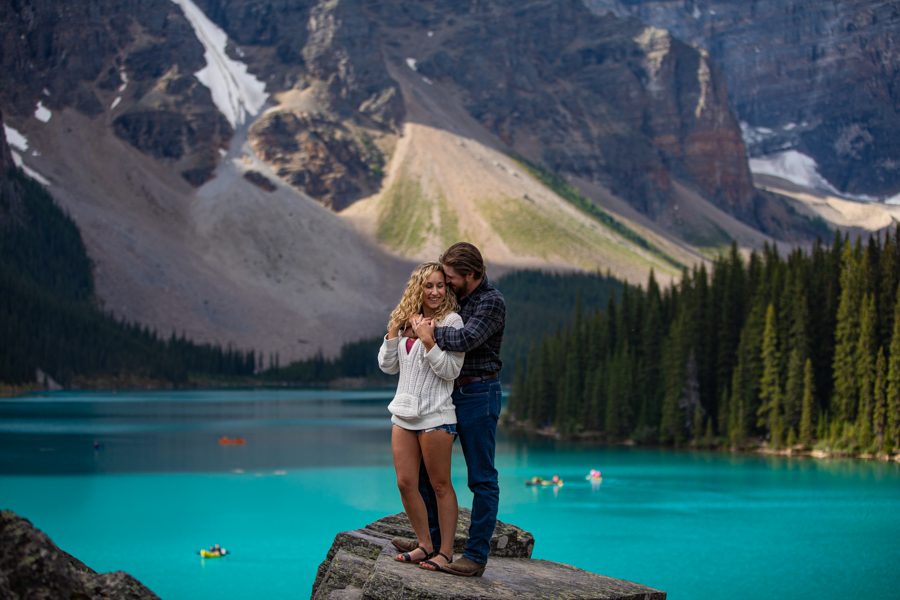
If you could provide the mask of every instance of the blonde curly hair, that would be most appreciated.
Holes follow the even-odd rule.
[[[394,327],[398,327],[406,323],[413,315],[422,313],[423,309],[422,300],[426,282],[429,276],[436,271],[444,272],[441,263],[434,261],[429,261],[420,265],[413,270],[403,295],[398,305],[391,313],[388,325],[388,333]],[[445,286],[446,294],[441,304],[437,307],[434,317],[435,321],[440,321],[452,312],[459,311],[459,306],[455,295],[449,286]]]

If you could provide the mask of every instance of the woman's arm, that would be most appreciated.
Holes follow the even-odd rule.
[[[396,374],[400,371],[398,350],[400,338],[398,337],[389,338],[386,336],[378,352],[378,364],[380,369],[387,374]]]
[[[424,358],[434,373],[443,380],[453,380],[458,377],[462,367],[465,354],[461,352],[445,351],[435,344],[433,339],[430,335],[432,327],[429,327],[423,331],[420,327],[420,338],[425,344],[427,351]],[[454,312],[443,323],[444,327],[458,329],[463,327],[462,319]],[[426,343],[426,335],[430,338],[430,344]]]

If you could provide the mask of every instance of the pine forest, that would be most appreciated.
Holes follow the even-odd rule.
[[[593,434],[612,441],[704,447],[792,449],[813,448],[836,453],[886,453],[900,446],[900,227],[891,234],[853,241],[837,232],[830,246],[821,242],[781,257],[776,245],[744,256],[735,245],[708,269],[705,265],[685,271],[681,283],[662,291],[651,274],[646,288],[625,286],[618,301],[611,295],[604,310],[582,311],[580,301],[570,326],[535,343],[516,371],[508,409],[513,421],[570,436]]]

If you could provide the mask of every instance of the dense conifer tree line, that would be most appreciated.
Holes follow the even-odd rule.
[[[284,367],[274,366],[259,375],[264,380],[305,384],[325,384],[341,378],[366,378],[370,384],[392,383],[392,378],[381,371],[377,363],[377,354],[382,342],[381,336],[348,343],[343,345],[338,356],[334,358],[325,358],[321,350],[311,358],[293,362]]]
[[[839,452],[888,452],[900,446],[900,227],[891,235],[853,241],[837,233],[830,247],[821,242],[781,257],[775,245],[744,258],[735,245],[708,270],[705,265],[684,272],[681,283],[662,291],[651,274],[646,288],[625,286],[618,301],[611,296],[605,310],[584,311],[577,306],[571,326],[532,345],[525,367],[517,370],[508,409],[513,418],[540,426],[551,424],[567,435],[583,431],[603,432],[608,439],[667,444],[742,447],[765,440],[772,447],[821,444]]]
[[[191,374],[221,376],[251,376],[256,368],[256,353],[209,345],[197,345],[173,334],[166,340],[145,327],[118,320],[94,306],[92,267],[77,227],[55,204],[47,192],[36,182],[13,168],[0,183],[0,381],[10,384],[33,383],[38,367],[65,385],[77,377],[134,376],[182,382]]]
[[[501,375],[505,382],[510,380],[517,366],[526,356],[532,340],[559,330],[570,322],[579,296],[583,295],[603,305],[623,288],[621,282],[609,276],[598,273],[549,273],[525,269],[490,280],[504,295],[507,307],[507,320],[501,354],[504,365]],[[377,367],[377,353],[383,338],[378,336],[343,345],[338,357],[331,359],[325,358],[320,351],[312,358],[294,362],[285,367],[268,369],[262,376],[269,380],[309,384],[328,382],[337,378],[363,377],[374,383],[380,382],[391,384],[395,378],[383,374]]]

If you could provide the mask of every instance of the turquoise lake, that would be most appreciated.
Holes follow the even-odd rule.
[[[0,506],[26,517],[62,548],[98,571],[127,570],[164,599],[308,598],[317,568],[336,534],[402,510],[390,458],[389,391],[235,390],[137,393],[56,393],[0,400]],[[535,534],[534,557],[562,562],[609,576],[631,580],[666,591],[670,599],[871,599],[900,597],[900,464],[859,460],[828,460],[616,447],[590,447],[499,432],[497,461],[501,488],[500,518]],[[462,505],[470,505],[463,459],[457,443],[453,465],[454,483]],[[563,488],[526,488],[524,481],[534,475],[563,477]],[[233,553],[224,559],[201,559],[196,551],[217,542]],[[583,479],[592,467],[603,471],[603,483],[595,486]],[[222,446],[217,440],[223,436],[246,438],[246,445]]]

